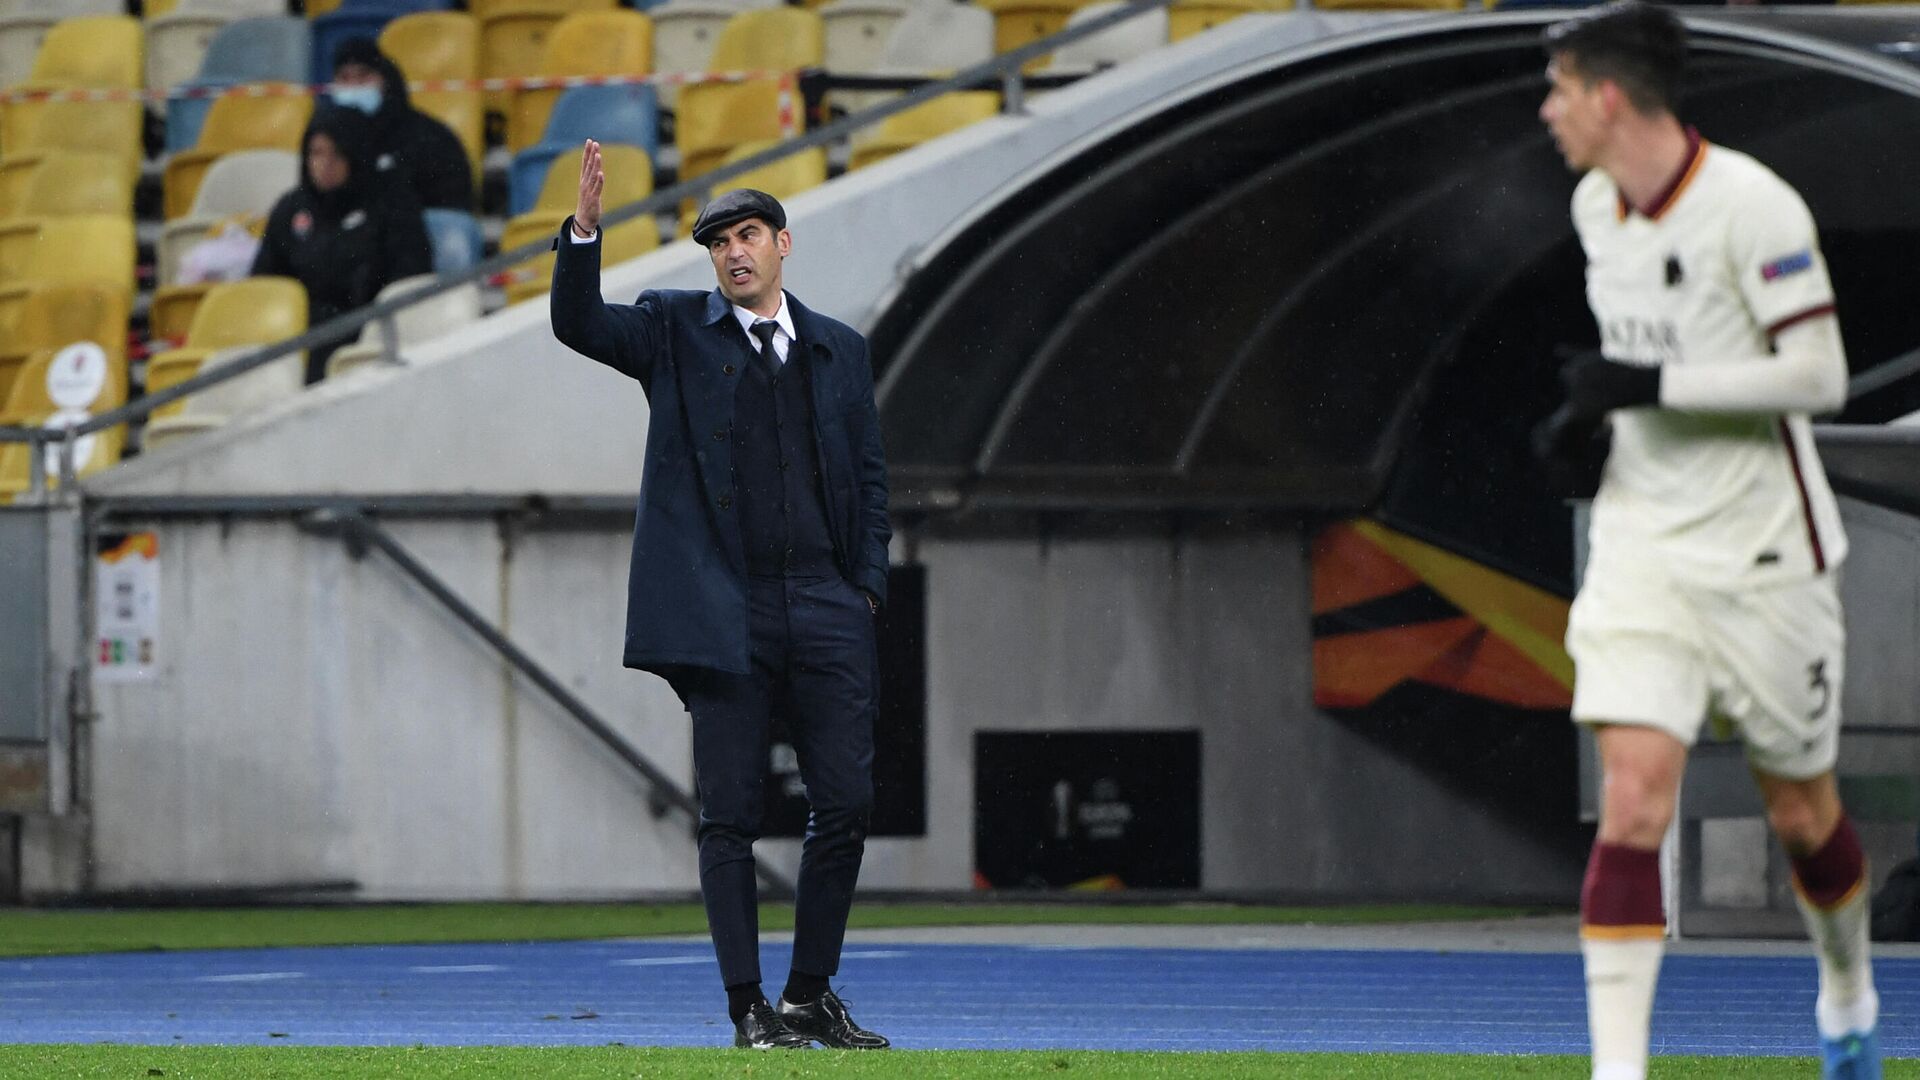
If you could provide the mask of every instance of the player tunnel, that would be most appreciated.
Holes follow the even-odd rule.
[[[1558,401],[1553,348],[1596,341],[1567,208],[1574,182],[1535,116],[1545,85],[1539,32],[1551,16],[1519,13],[1399,24],[1331,40],[1222,74],[1070,149],[924,251],[876,324],[873,339],[897,507],[936,518],[961,514],[1169,514],[1243,520],[1255,513],[1316,522],[1315,572],[1370,575],[1350,608],[1315,611],[1316,656],[1343,634],[1370,668],[1320,698],[1331,712],[1465,785],[1499,773],[1510,811],[1540,819],[1541,799],[1570,802],[1571,740],[1567,725],[1532,722],[1563,707],[1569,673],[1553,622],[1571,591],[1570,510],[1545,489],[1525,450],[1528,429]],[[1803,192],[1821,227],[1856,375],[1920,347],[1920,308],[1910,296],[1920,251],[1920,203],[1910,192],[1920,160],[1920,71],[1910,67],[1920,16],[1762,13],[1698,20],[1683,116],[1710,138],[1758,156]],[[1847,419],[1880,420],[1920,406],[1912,380],[1899,380],[1852,403]],[[1467,711],[1478,737],[1436,721]]]

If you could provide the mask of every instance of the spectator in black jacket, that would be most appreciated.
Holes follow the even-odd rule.
[[[343,40],[334,52],[333,76],[336,86],[329,94],[337,104],[357,109],[371,118],[374,134],[374,163],[379,170],[402,177],[423,207],[472,210],[474,189],[469,159],[456,134],[442,122],[412,107],[406,80],[393,60],[381,53],[374,39],[362,36]]]
[[[431,272],[431,252],[421,207],[410,189],[374,169],[369,120],[354,110],[322,102],[303,136],[303,165],[299,186],[279,199],[270,214],[252,274],[289,276],[299,279],[307,289],[311,325],[370,303],[381,288],[403,277]],[[323,378],[326,360],[345,338],[308,352],[306,380],[310,384]]]

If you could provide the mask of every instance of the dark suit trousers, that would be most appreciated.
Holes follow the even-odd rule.
[[[700,816],[698,843],[702,891],[724,985],[759,982],[757,898],[752,845],[761,832],[772,715],[786,719],[811,810],[797,882],[793,968],[817,976],[835,975],[871,815],[873,742],[877,692],[874,618],[865,595],[838,575],[829,578],[751,577],[748,584],[752,672],[743,676],[699,668],[672,680],[692,716],[693,748]]]

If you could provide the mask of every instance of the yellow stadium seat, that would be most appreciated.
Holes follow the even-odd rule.
[[[134,286],[135,238],[134,222],[131,215],[76,215],[43,219],[24,264],[0,264],[0,328],[17,325],[33,287],[69,283],[93,283],[131,296]]]
[[[682,90],[676,115],[676,144],[680,153],[680,178],[689,179],[711,170],[732,149],[744,143],[787,137],[804,126],[804,108],[796,88],[784,93],[776,80],[758,80],[735,84],[717,83],[688,86]],[[730,19],[716,46],[710,71],[792,71],[821,65],[824,57],[824,30],[819,16],[808,10],[788,7],[744,11]]]
[[[481,69],[480,22],[470,14],[448,11],[413,12],[395,19],[383,28],[378,39],[380,50],[392,59],[410,81],[461,80],[477,78]]]
[[[179,0],[142,0],[141,13],[143,18],[149,20],[172,14],[178,6]]]
[[[158,16],[149,4],[146,28],[146,83],[149,91],[160,91],[193,79],[197,74],[213,39],[223,27],[241,16],[235,12],[215,7],[195,5],[172,10]]]
[[[329,13],[336,10],[341,6],[342,0],[304,0],[303,7],[303,14],[310,20]]]
[[[129,185],[136,181],[141,167],[141,135],[143,108],[139,101],[119,102],[46,102],[26,121],[25,130],[0,143],[0,217],[25,200],[32,174],[48,152],[65,150],[103,153],[117,158]]]
[[[19,203],[0,210],[0,222],[12,217],[62,215],[81,213],[131,213],[133,185],[120,157],[95,151],[54,150],[37,156],[25,173],[22,198]]]
[[[154,341],[184,346],[194,315],[205,296],[215,283],[172,283],[159,286],[153,292],[149,307],[149,337]]]
[[[97,15],[62,19],[44,38],[28,82],[48,86],[72,86],[134,90],[143,86],[143,29],[139,19],[125,15]]]
[[[999,94],[989,91],[965,91],[943,95],[921,105],[889,117],[880,123],[870,136],[857,137],[849,162],[849,169],[859,169],[925,142],[998,114],[1000,107]]]
[[[49,346],[32,351],[22,364],[12,385],[0,399],[0,424],[28,422],[30,418],[48,416],[63,407],[53,399],[48,384],[48,375],[64,346]],[[127,397],[127,368],[124,355],[117,359],[108,355],[107,379],[98,396],[84,407],[94,415],[124,404]]]
[[[658,226],[652,216],[644,216],[607,228],[603,238],[602,263],[607,267],[637,257],[658,248],[660,240]],[[540,211],[533,211],[510,219],[500,243],[503,250],[555,237],[566,215]],[[546,254],[515,266],[512,271],[512,278],[505,288],[508,303],[513,304],[545,293],[550,289],[553,261],[553,254]]]
[[[296,336],[308,328],[308,309],[305,289],[295,278],[258,277],[212,286],[194,315],[185,346],[158,353],[148,363],[147,389],[150,394],[171,387],[199,373],[206,364],[235,358],[254,347]],[[298,390],[304,381],[304,352],[271,361],[262,368],[154,410],[146,432],[151,440],[173,428],[212,426],[231,414],[256,408],[268,401]],[[182,419],[194,413],[199,419]]]
[[[1168,7],[1168,41],[1180,41],[1247,14],[1266,9],[1263,0],[1179,0]]]
[[[994,14],[995,52],[1005,53],[1060,31],[1066,26],[1073,13],[1085,4],[1086,0],[978,0],[978,5]],[[1023,70],[1033,70],[1043,65],[1047,58],[1043,56],[1025,64]]]
[[[577,11],[564,17],[552,27],[536,73],[543,76],[644,75],[652,71],[653,25],[647,16],[629,9],[600,11]],[[540,88],[513,92],[508,113],[507,146],[513,153],[538,143],[553,107],[562,91],[558,88]]]
[[[198,187],[212,161],[229,151],[245,149],[281,149],[301,152],[301,138],[312,114],[313,102],[305,93],[295,92],[264,96],[226,95],[214,99],[194,148],[174,155],[166,164],[163,179],[163,215],[170,220],[189,212]],[[290,84],[277,84],[288,90],[295,90]]]
[[[493,12],[481,19],[481,61],[483,78],[513,78],[533,75],[538,72],[552,28],[563,18],[563,13],[548,7],[514,5]],[[488,90],[485,103],[489,112],[507,113],[511,97],[510,92]]]
[[[4,403],[21,366],[36,352],[55,349],[80,341],[94,341],[107,353],[110,363],[125,372],[129,310],[128,291],[95,283],[75,282],[70,283],[28,286],[23,292],[18,311],[11,324],[0,330],[0,403]]]
[[[575,150],[558,155],[549,167],[534,209],[510,219],[501,242],[501,250],[507,250],[541,237],[554,237],[577,201],[581,151]],[[632,146],[609,144],[601,147],[606,179],[602,204],[609,211],[646,198],[653,191],[651,163],[644,151]],[[638,219],[609,228],[603,243],[603,262],[607,265],[643,254],[659,245],[658,226],[651,216],[645,215]],[[551,254],[514,266],[507,292],[509,304],[546,291],[550,284],[552,260]]]
[[[22,202],[0,221],[0,265],[25,267],[44,219],[82,214],[130,215],[132,208],[132,187],[118,159],[108,155],[58,152],[46,155],[33,170]]]
[[[37,53],[29,79],[10,88],[16,90],[108,89],[133,91],[142,87],[143,58],[143,30],[139,20],[125,15],[101,15],[63,19],[48,31]],[[20,146],[30,130],[39,126],[39,115],[54,103],[42,101],[12,101],[0,106],[0,147]]]
[[[616,7],[616,0],[469,0],[468,9],[476,18],[484,19],[502,11],[513,10],[545,10],[563,16],[573,12],[591,10],[608,10]]]
[[[817,147],[795,153],[715,185],[709,193],[709,199],[739,188],[758,189],[784,201],[826,182],[828,175],[827,151]],[[733,149],[719,164],[723,166],[733,164],[778,145],[778,141],[762,141],[744,144]],[[678,234],[682,238],[690,237],[700,207],[689,201],[682,203]]]

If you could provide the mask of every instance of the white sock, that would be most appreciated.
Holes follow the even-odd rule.
[[[1819,991],[1816,1003],[1816,1021],[1822,1038],[1837,1039],[1851,1033],[1871,1032],[1877,1024],[1878,998],[1873,983],[1869,951],[1869,892],[1864,886],[1835,908],[1820,911],[1796,891],[1795,896],[1815,949],[1819,972]]]
[[[1592,1044],[1593,1080],[1642,1080],[1646,1077],[1652,1004],[1665,944],[1659,937],[1621,940],[1583,939],[1582,949],[1585,960],[1589,1022]]]

